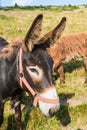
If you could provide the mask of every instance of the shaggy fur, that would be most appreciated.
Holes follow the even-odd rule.
[[[10,43],[4,47],[3,47],[1,51],[0,58],[11,60],[10,59],[16,56],[13,54],[16,54],[19,49],[22,45],[22,42],[17,41],[11,44]]]
[[[63,36],[55,42],[56,43],[49,47],[48,50],[48,51],[52,58],[53,58],[54,62],[54,67],[57,68],[58,71],[60,76],[60,80],[62,80],[59,82],[63,83],[65,82],[65,78],[63,68],[62,61],[69,62],[72,60],[79,58],[77,57],[82,57],[83,59],[84,64],[86,72],[87,70],[87,43],[86,41],[87,37],[87,33],[74,33],[76,34],[72,34]],[[87,80],[87,78],[85,81],[86,84]]]

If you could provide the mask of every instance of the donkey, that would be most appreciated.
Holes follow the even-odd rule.
[[[31,95],[34,100],[33,104],[36,106],[38,105],[44,116],[45,115],[47,117],[52,117],[59,109],[60,104],[59,102],[59,98],[57,94],[56,90],[53,84],[52,77],[52,73],[53,61],[46,49],[45,44],[40,43],[39,41],[42,28],[42,23],[43,15],[41,14],[39,14],[35,19],[32,24],[23,41],[21,42],[17,42],[14,44],[9,44],[5,47],[2,50],[0,56],[0,125],[2,124],[3,120],[4,104],[7,99],[11,100],[11,106],[13,109],[16,122],[18,129],[18,130],[22,130],[21,117],[21,102],[22,94],[25,90],[26,91]]]
[[[65,83],[65,77],[63,67],[63,63],[61,62],[65,61],[67,63],[71,61],[72,60],[74,60],[79,57],[82,57],[83,59],[85,69],[87,72],[87,39],[86,41],[87,37],[87,33],[78,33],[72,34],[61,36],[62,33],[65,27],[66,23],[66,17],[63,17],[59,24],[52,30],[45,35],[45,36],[40,39],[40,42],[44,44],[44,43],[48,42],[48,45],[47,50],[51,57],[53,58],[54,62],[54,69],[55,67],[58,73],[59,73],[60,79],[60,83]],[[87,83],[87,79],[86,77],[85,83]],[[50,43],[52,44],[49,44]]]

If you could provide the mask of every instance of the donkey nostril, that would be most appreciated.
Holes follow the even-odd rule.
[[[54,116],[56,112],[51,109],[49,109],[49,113],[50,117]]]

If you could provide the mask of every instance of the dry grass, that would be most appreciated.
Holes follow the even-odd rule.
[[[48,11],[43,10],[45,11],[38,10],[38,9],[34,11],[26,10],[16,10],[10,11],[12,10],[6,11],[1,10],[0,13],[0,35],[4,36],[7,40],[13,40],[13,38],[15,39],[19,39],[25,36],[25,35],[31,24],[33,20],[39,13],[43,13],[44,16],[43,21],[43,34],[44,34],[50,30],[54,28],[54,26],[56,26],[59,22],[62,17],[65,16],[67,17],[67,23],[66,28],[64,32],[65,33],[81,32],[85,32],[87,29],[87,20],[86,22],[87,16],[87,8],[80,8],[82,9],[71,11],[61,11],[63,12],[54,11],[46,10]],[[1,17],[2,15],[4,16],[3,18]]]

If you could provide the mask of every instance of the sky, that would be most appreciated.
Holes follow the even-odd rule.
[[[80,5],[87,4],[87,0],[0,0],[0,6],[14,6],[16,2],[18,5],[25,6],[29,6],[27,5],[32,6],[37,6],[41,5],[45,6],[50,5],[70,5],[68,4],[75,5]]]

